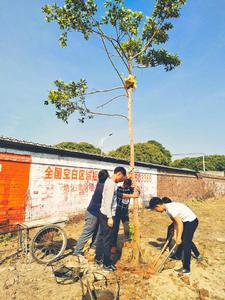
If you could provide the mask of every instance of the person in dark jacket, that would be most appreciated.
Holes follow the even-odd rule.
[[[109,176],[109,174],[107,170],[101,170],[98,175],[98,182],[96,186],[95,190],[89,205],[86,211],[84,228],[82,233],[79,239],[78,240],[73,254],[76,255],[82,255],[84,246],[88,240],[92,237],[92,242],[90,246],[93,250],[96,246],[99,230],[99,215],[102,199],[102,195],[104,184],[106,180]]]

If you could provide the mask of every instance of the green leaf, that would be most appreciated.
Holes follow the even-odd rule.
[[[68,121],[69,116],[75,112],[78,112],[82,117],[86,117],[88,115],[88,111],[85,105],[85,95],[87,88],[86,80],[82,79],[77,82],[66,83],[62,80],[57,80],[54,82],[57,89],[49,91],[48,99],[44,102],[49,103],[54,105],[56,109],[56,116],[65,122],[69,122]]]

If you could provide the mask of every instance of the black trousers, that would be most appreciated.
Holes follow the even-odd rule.
[[[197,258],[200,254],[196,246],[192,241],[195,231],[197,228],[198,224],[198,220],[197,217],[194,221],[190,222],[183,222],[183,226],[182,243],[178,248],[176,255],[177,257],[181,257],[183,251],[183,268],[189,270],[190,270],[191,252],[192,250]]]
[[[118,232],[119,232],[120,221],[122,221],[124,228],[124,232],[126,241],[130,240],[129,220],[129,217],[128,208],[118,207],[117,206],[116,214],[114,218],[113,234],[112,245],[116,247],[117,245]]]
[[[103,263],[105,266],[109,266],[112,264],[111,255],[111,251],[112,239],[113,229],[109,227],[107,223],[108,219],[106,215],[105,215],[100,212],[99,217],[99,221],[100,231],[96,247],[96,259],[99,260],[103,259]]]
[[[171,239],[172,236],[173,238],[174,230],[174,224],[172,223],[168,226],[167,231],[167,235],[166,240]],[[191,246],[191,250],[195,256],[196,257],[198,257],[200,254],[195,244],[192,242]],[[178,257],[176,258],[181,258],[182,254],[182,246],[179,246],[177,249],[176,253],[174,253],[174,256]],[[170,248],[170,243],[169,246]]]

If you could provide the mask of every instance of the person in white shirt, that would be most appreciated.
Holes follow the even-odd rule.
[[[113,227],[113,218],[115,215],[117,203],[116,198],[117,200],[117,195],[116,191],[117,187],[117,183],[122,182],[126,179],[126,169],[122,167],[116,167],[114,170],[114,174],[106,180],[103,189],[102,200],[99,217],[100,228],[100,232],[96,248],[96,254],[95,259],[96,263],[101,264],[103,261],[103,271],[108,272],[115,271],[116,267],[113,264],[111,258],[111,250]]]
[[[171,249],[174,244],[172,238],[174,235],[174,222],[173,222],[168,226],[167,231],[167,235],[166,240],[169,240],[169,249]],[[200,254],[195,244],[192,241],[191,253],[193,253],[192,257],[193,256],[198,262],[200,262],[204,259]],[[182,244],[181,244],[176,251],[170,258],[170,259],[175,260],[181,260],[182,254]],[[172,200],[168,197],[163,197],[162,200],[164,204],[172,203]]]
[[[187,274],[191,273],[190,272],[191,250],[193,245],[192,238],[193,240],[194,233],[198,225],[198,221],[197,217],[193,211],[189,207],[182,203],[177,202],[165,203],[158,197],[153,197],[149,203],[149,208],[156,211],[161,213],[165,211],[172,220],[174,224],[174,238],[177,245],[180,245],[179,250],[181,254],[182,250],[184,254],[183,267],[174,271]]]

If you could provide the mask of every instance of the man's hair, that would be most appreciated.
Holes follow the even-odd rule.
[[[109,174],[107,170],[104,169],[102,170],[98,173],[98,179],[99,183],[105,183],[106,180],[109,176]]]
[[[128,186],[131,187],[132,185],[132,180],[130,179],[126,179],[123,183],[123,184]]]
[[[168,197],[163,197],[162,199],[163,203],[167,204],[172,202],[172,200]]]
[[[125,177],[126,175],[126,169],[123,167],[119,167],[121,166],[117,167],[114,169],[114,174],[121,172]]]
[[[150,209],[154,209],[157,205],[163,204],[162,198],[161,200],[159,197],[153,197],[149,202],[149,207]]]

